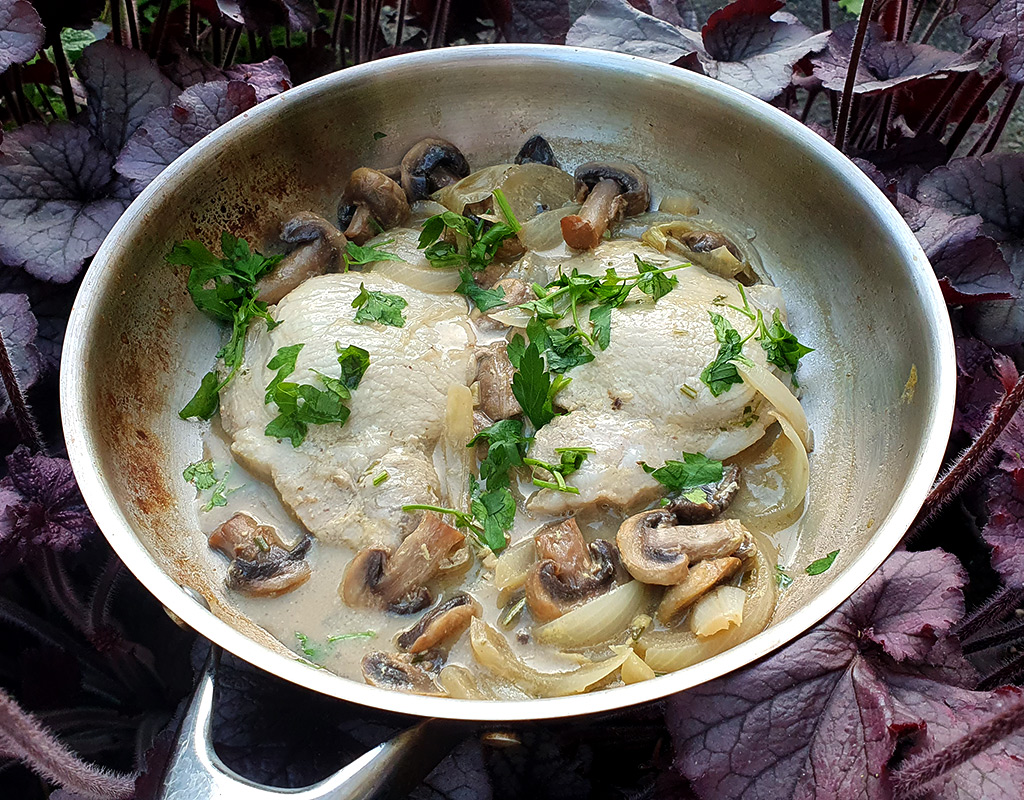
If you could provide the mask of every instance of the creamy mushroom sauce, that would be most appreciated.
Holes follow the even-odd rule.
[[[482,620],[502,633],[514,653],[534,669],[547,672],[571,671],[614,655],[611,646],[632,644],[638,632],[625,627],[601,645],[576,647],[536,643],[530,613],[525,607],[509,625],[501,621],[517,594],[497,589],[494,580],[495,557],[474,546],[469,569],[430,584],[435,601],[426,610],[406,615],[347,606],[339,595],[339,583],[356,550],[342,543],[314,540],[306,559],[311,568],[310,580],[281,596],[265,598],[231,592],[239,609],[299,655],[340,675],[362,681],[361,658],[375,651],[397,652],[394,640],[428,611],[458,590],[470,593],[480,605]],[[786,564],[796,549],[803,504],[784,497],[802,466],[787,454],[790,444],[777,425],[763,419],[768,431],[740,453],[723,461],[740,467],[740,492],[721,517],[738,518],[756,539],[770,569],[771,601],[774,609],[776,563]],[[222,469],[229,464],[227,504],[198,513],[203,533],[209,534],[239,511],[275,528],[284,543],[299,542],[307,532],[285,505],[274,487],[247,471],[232,455],[231,438],[216,417],[205,436],[204,455]],[[528,251],[524,258],[495,269],[494,277],[517,276],[545,283],[559,265],[566,274],[576,267],[596,275],[604,270],[590,252],[574,252],[559,243],[543,253]],[[654,224],[690,219],[703,226],[706,217],[678,199],[662,204],[688,214],[649,214],[624,220],[613,228],[612,245],[659,264],[665,256],[637,238]],[[480,692],[460,695],[496,698],[518,698],[536,695],[490,674],[475,660],[467,630],[449,649],[444,664],[462,666],[479,676]],[[629,513],[659,507],[658,496],[622,511],[602,502],[575,515],[586,540],[601,538],[614,542],[617,529]],[[517,515],[502,557],[545,525],[563,518],[565,513],[546,514],[526,509],[523,500],[537,490],[527,470],[519,475]],[[413,217],[407,227],[389,231],[370,242],[401,255],[413,252],[423,218],[440,211],[436,202],[414,204]],[[509,338],[510,329],[480,324],[480,314],[466,306],[466,315],[479,346]],[[657,631],[688,629],[688,612],[668,628],[655,618],[639,640]],[[728,233],[729,238],[742,246],[745,261],[759,271],[761,266],[747,238]],[[661,587],[653,587],[641,612],[654,617]],[[623,682],[618,669],[587,689],[619,685]],[[394,263],[381,262],[361,269],[396,275]],[[724,583],[737,586],[751,579],[747,567]],[[355,390],[350,404],[353,420],[360,414],[360,389]],[[761,398],[755,409],[763,415],[772,407]],[[345,427],[335,426],[339,442],[345,437],[352,419]],[[439,471],[444,467],[438,447],[433,462]],[[370,632],[374,634],[328,641],[333,637]],[[338,308],[337,315],[352,317],[351,307]],[[725,648],[710,647],[704,657]],[[208,497],[204,494],[195,501],[200,507]],[[726,634],[715,634],[709,642],[721,640]],[[597,361],[605,355],[595,349]],[[226,571],[226,559],[217,559]],[[391,246],[378,243],[393,239]]]

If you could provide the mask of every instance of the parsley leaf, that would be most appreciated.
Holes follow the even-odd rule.
[[[556,448],[554,452],[560,456],[560,464],[550,464],[537,459],[525,458],[524,463],[535,468],[532,481],[535,486],[572,494],[579,494],[579,488],[566,485],[565,478],[579,470],[588,455],[597,452],[593,448],[585,447],[567,447],[565,448]],[[537,477],[536,467],[542,469],[551,474],[553,481]]]
[[[377,322],[385,325],[402,328],[406,321],[402,311],[409,303],[401,296],[380,291],[367,290],[362,282],[359,293],[352,302],[352,307],[357,309],[354,319],[358,323]]]
[[[602,304],[592,307],[589,314],[589,320],[592,326],[594,338],[601,350],[606,350],[610,343],[611,329],[611,306]]]
[[[205,513],[216,507],[224,507],[227,502],[227,495],[231,492],[227,488],[227,480],[230,472],[228,468],[222,477],[217,478],[213,460],[206,459],[189,464],[182,473],[185,480],[195,486],[199,492],[212,490],[209,500],[201,507]]]
[[[765,325],[761,319],[759,334],[757,338],[767,355],[768,361],[788,373],[795,373],[800,359],[804,356],[814,351],[799,342],[794,334],[785,328],[780,319],[780,310],[774,309],[771,325]]]
[[[370,362],[369,352],[353,344],[342,348],[340,342],[336,342],[336,351],[338,355],[338,362],[341,369],[341,381],[347,389],[351,390],[357,388]]]
[[[640,275],[636,285],[644,293],[652,297],[655,302],[670,292],[678,283],[678,279],[661,271],[657,266],[646,261],[634,253],[634,258]]]
[[[304,346],[303,342],[298,344],[279,348],[277,352],[267,364],[267,368],[279,370],[266,389],[265,403],[271,402],[275,389],[283,380],[294,372],[298,354]]]
[[[727,391],[734,384],[743,383],[732,361],[741,357],[742,340],[737,330],[722,316],[714,312],[708,312],[715,330],[716,338],[721,345],[717,356],[701,373],[701,381],[708,386],[713,396],[717,397]]]
[[[776,564],[776,580],[778,588],[782,590],[786,589],[793,583],[794,579],[780,566]]]
[[[466,267],[472,272],[483,270],[490,264],[504,241],[516,235],[521,228],[501,190],[496,188],[493,195],[495,205],[505,218],[505,222],[492,222],[476,217],[466,217],[450,211],[428,218],[423,224],[417,245],[434,268]],[[456,243],[441,239],[447,229],[455,235]]]
[[[814,561],[805,568],[806,574],[814,576],[821,574],[828,570],[834,562],[840,551],[836,549],[823,557]]]
[[[683,461],[668,460],[661,468],[653,468],[644,462],[638,462],[645,472],[672,492],[682,492],[709,484],[717,483],[722,480],[724,473],[723,462],[712,460],[700,453],[683,453]]]
[[[505,304],[505,293],[502,287],[490,289],[485,289],[477,285],[470,269],[465,268],[460,271],[461,282],[454,292],[467,296],[482,313],[491,309]]]
[[[516,510],[515,499],[507,485],[482,491],[480,484],[471,477],[471,510],[475,518],[482,527],[481,541],[495,553],[506,547],[507,542],[506,531],[510,530],[513,524]]]
[[[196,308],[219,321],[232,323],[231,338],[217,353],[229,370],[227,377],[219,382],[216,372],[211,371],[204,376],[196,393],[178,414],[183,419],[193,418],[210,419],[218,409],[220,391],[231,381],[241,365],[244,355],[245,334],[252,319],[259,317],[265,319],[271,329],[275,324],[267,311],[267,305],[256,300],[256,283],[281,260],[282,256],[265,257],[257,252],[251,251],[247,242],[224,231],[221,241],[222,257],[217,257],[198,241],[186,240],[175,245],[166,257],[167,263],[190,267],[186,285]]]
[[[537,430],[556,416],[553,406],[553,398],[571,379],[560,376],[553,380],[550,373],[545,370],[545,366],[536,343],[532,342],[522,352],[518,359],[517,371],[512,380],[512,390],[514,396],[533,425]]]
[[[344,271],[347,272],[352,266],[361,265],[382,261],[406,262],[404,258],[373,246],[360,246],[349,240],[343,253]],[[380,243],[381,247],[394,243],[395,239],[390,239]]]
[[[515,419],[501,420],[482,430],[468,442],[467,446],[471,447],[482,441],[488,442],[487,456],[480,463],[480,479],[486,482],[488,489],[494,489],[501,485],[507,486],[509,482],[508,473],[511,468],[523,466],[523,457],[532,439],[523,435],[523,421]]]

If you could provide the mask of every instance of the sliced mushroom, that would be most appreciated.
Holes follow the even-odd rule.
[[[538,163],[558,168],[559,164],[550,145],[545,138],[539,135],[533,135],[522,147],[514,160],[515,164]]]
[[[364,167],[353,170],[342,198],[340,217],[341,224],[347,224],[344,235],[360,246],[380,232],[395,227],[405,221],[410,215],[409,203],[401,186],[382,172]]]
[[[479,604],[471,595],[460,592],[430,611],[422,617],[416,625],[399,635],[396,642],[399,649],[412,653],[419,653],[457,640],[468,628],[473,616],[480,616],[482,610]]]
[[[587,545],[574,518],[569,519],[546,526],[534,535],[538,561],[531,566],[525,584],[527,606],[536,621],[547,622],[557,618],[577,605],[613,586],[618,558],[613,544],[600,539]]]
[[[347,566],[339,591],[344,601],[353,607],[387,609],[400,614],[416,613],[432,603],[432,595],[426,585],[441,572],[446,562],[465,541],[464,534],[443,522],[438,514],[427,512],[418,526],[394,551],[383,547],[370,547],[360,551]]]
[[[219,551],[231,560],[226,580],[228,588],[250,596],[275,597],[293,590],[307,581],[311,573],[310,567],[304,559],[311,545],[311,539],[307,536],[290,549],[283,543],[274,527],[260,524],[248,514],[238,513],[212,531],[208,540],[210,547]]]
[[[742,260],[743,256],[735,245],[722,233],[713,231],[695,231],[678,236],[678,240],[692,252],[701,253],[709,253],[724,246],[736,259]]]
[[[429,654],[393,654],[375,650],[362,658],[361,667],[364,679],[367,683],[377,687],[419,694],[441,696],[447,693],[436,683],[436,676],[443,662],[443,657],[428,658]]]
[[[625,520],[620,527],[616,539],[622,560],[632,576],[645,583],[666,586],[678,584],[686,578],[690,564],[704,559],[719,558],[735,554],[746,555],[754,546],[751,534],[737,520],[720,520],[707,524],[679,525],[674,514],[663,509],[640,512]]]
[[[285,223],[280,238],[283,242],[297,246],[257,283],[257,300],[271,304],[277,303],[286,295],[308,278],[325,273],[340,263],[347,243],[345,236],[333,225],[324,218],[310,212],[302,212]]]
[[[664,624],[668,625],[683,611],[718,584],[735,574],[743,564],[742,559],[731,556],[721,558],[707,559],[699,562],[692,566],[683,581],[669,589],[665,594],[657,610],[658,619]]]
[[[720,516],[733,500],[739,489],[739,466],[732,465],[725,469],[722,480],[717,483],[700,486],[672,500],[666,508],[675,515],[679,523],[692,524],[709,522]],[[698,495],[702,495],[704,499],[696,499]]]
[[[438,138],[425,138],[412,147],[401,160],[401,184],[410,202],[427,198],[434,192],[467,176],[470,171],[469,164],[458,147],[446,140]]]
[[[646,211],[650,201],[650,193],[645,175],[635,166],[626,162],[613,162],[607,163],[589,162],[579,167],[575,173],[577,201],[584,203],[578,214],[563,217],[560,224],[564,240],[571,247],[582,250],[592,249],[599,243],[606,229],[612,221]]]
[[[509,359],[507,352],[507,343],[502,341],[477,350],[479,392],[478,409],[494,421],[507,419],[522,413],[522,409],[512,392],[512,379],[516,372]]]

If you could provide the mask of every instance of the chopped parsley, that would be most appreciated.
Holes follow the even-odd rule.
[[[227,481],[230,469],[226,470],[223,476],[217,478],[215,466],[212,460],[206,459],[190,463],[182,473],[185,481],[194,485],[200,493],[210,490],[210,496],[207,502],[201,507],[205,513],[216,507],[224,507],[227,502],[227,496],[232,490],[227,490]]]
[[[428,261],[436,268],[467,268],[471,272],[481,271],[490,265],[504,241],[516,235],[521,229],[501,189],[495,189],[493,196],[494,204],[504,217],[505,222],[493,222],[477,217],[468,217],[449,211],[431,217],[424,221],[418,243]],[[454,235],[455,243],[442,238],[447,230]]]
[[[187,287],[196,308],[217,320],[231,324],[231,337],[215,356],[223,360],[229,374],[221,381],[214,370],[204,375],[195,394],[178,414],[183,419],[210,419],[219,408],[219,394],[237,373],[243,361],[245,337],[250,322],[256,318],[263,318],[271,329],[277,324],[267,311],[267,304],[256,300],[258,281],[280,261],[282,256],[266,257],[250,249],[246,241],[224,232],[221,238],[222,257],[217,257],[198,241],[186,240],[175,245],[166,257],[167,263],[190,267]]]
[[[783,590],[788,588],[793,583],[794,579],[780,566],[776,565],[776,580],[779,589]]]
[[[724,473],[723,462],[710,459],[700,453],[683,453],[683,461],[668,460],[663,467],[654,468],[643,462],[638,462],[642,469],[673,493],[684,493],[708,484],[715,484],[722,480]],[[704,502],[705,498],[701,492],[698,502]]]
[[[506,532],[512,528],[516,511],[516,503],[511,491],[507,485],[484,489],[471,475],[471,509],[473,516],[482,528],[481,541],[495,553],[506,547],[507,541]]]
[[[796,371],[800,359],[814,350],[800,343],[795,335],[784,327],[780,319],[780,311],[776,308],[773,313],[771,325],[766,325],[759,313],[759,333],[757,338],[767,355],[767,360],[785,372],[792,374]]]
[[[814,576],[826,572],[833,564],[840,551],[838,549],[829,553],[825,556],[814,561],[805,568],[806,574]]]
[[[317,377],[323,385],[323,389],[307,384],[299,384],[284,380],[294,371],[297,353],[302,344],[279,349],[267,366],[278,369],[277,374],[268,386],[265,399],[266,403],[275,403],[279,413],[265,428],[265,435],[280,439],[289,439],[294,447],[301,445],[305,438],[310,424],[345,423],[351,411],[344,403],[351,398],[351,390],[357,387],[369,362],[368,352],[352,345],[344,348],[336,342],[341,378],[336,378],[317,372]]]
[[[523,348],[521,337],[517,336],[512,340],[520,339],[519,344],[514,347],[510,346],[507,350],[513,365],[517,370],[512,379],[512,393],[536,430],[549,422],[556,416],[553,406],[553,400],[559,391],[571,382],[571,378],[560,375],[553,376],[545,367],[538,345],[534,342]],[[516,357],[513,361],[513,353]]]
[[[402,311],[409,304],[401,296],[380,291],[367,290],[361,282],[360,291],[351,303],[352,307],[357,309],[354,319],[358,323],[376,322],[389,326],[400,328],[404,326],[406,321]]]
[[[505,304],[505,293],[502,287],[485,289],[477,285],[474,279],[472,270],[464,267],[460,272],[461,282],[454,292],[466,296],[482,313]]]
[[[509,485],[508,473],[514,467],[523,466],[523,458],[532,439],[523,435],[523,421],[516,419],[501,420],[482,430],[468,442],[467,446],[471,447],[481,442],[486,442],[488,446],[487,456],[480,463],[480,480],[484,481],[490,489]]]
[[[570,494],[579,494],[579,489],[566,484],[565,478],[578,471],[589,454],[597,453],[593,448],[584,447],[555,448],[555,453],[560,456],[560,463],[552,464],[530,458],[523,459],[524,463],[534,468],[532,483],[536,486]],[[552,475],[553,481],[538,477],[537,472],[538,467]]]
[[[390,477],[388,472],[385,470],[375,476],[372,480],[372,485],[375,487],[379,486],[385,482]]]
[[[376,632],[372,630],[367,631],[330,635],[326,638],[326,645],[319,645],[311,640],[306,634],[296,631],[295,636],[301,651],[305,658],[314,666],[321,667],[317,662],[324,657],[331,648],[329,647],[337,642],[358,639],[367,639],[376,637]]]
[[[399,256],[374,246],[361,246],[349,241],[343,253],[343,271],[348,272],[352,266],[363,265],[383,261],[406,262]],[[390,239],[380,243],[381,247],[391,244],[395,241]]]
[[[734,327],[723,316],[713,312],[709,312],[717,340],[721,344],[717,356],[701,373],[701,381],[708,386],[713,396],[717,397],[729,390],[731,386],[742,381],[733,361],[745,358],[741,352],[744,341]]]
[[[678,283],[678,279],[674,276],[668,274],[663,270],[634,254],[639,273],[636,285],[640,291],[652,297],[656,301],[670,292]]]

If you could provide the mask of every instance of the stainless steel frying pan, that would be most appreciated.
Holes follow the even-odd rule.
[[[950,428],[955,387],[953,340],[942,297],[925,255],[897,212],[860,171],[817,135],[768,105],[700,75],[633,57],[567,47],[496,45],[438,50],[382,60],[326,76],[264,103],[206,137],[156,179],[123,216],[100,249],[83,283],[68,327],[61,376],[61,399],[69,455],[86,501],[113,548],[156,597],[197,632],[262,669],[317,692],[369,706],[432,718],[503,721],[565,717],[622,708],[686,689],[745,665],[796,637],[846,599],[889,554],[913,519],[937,471]],[[312,668],[239,612],[224,589],[218,559],[210,557],[181,468],[201,454],[200,425],[179,420],[176,413],[210,365],[223,333],[194,308],[185,289],[185,273],[163,262],[172,244],[183,237],[215,242],[224,228],[261,245],[270,244],[282,219],[306,209],[332,217],[349,171],[360,165],[390,166],[419,137],[438,134],[459,144],[475,167],[507,161],[532,133],[545,134],[568,169],[591,158],[624,157],[646,168],[656,191],[683,188],[697,195],[718,220],[751,234],[772,279],[785,290],[793,328],[816,349],[800,369],[806,408],[817,438],[798,565],[838,548],[841,556],[828,573],[795,581],[769,628],[740,646],[694,666],[642,683],[579,696],[512,702],[473,701],[396,694]],[[192,751],[183,769],[217,771]],[[343,796],[337,786],[325,786],[317,796]],[[917,389],[904,391],[914,367]]]

